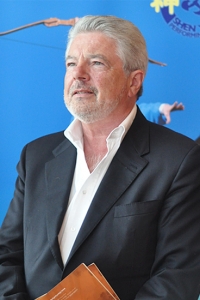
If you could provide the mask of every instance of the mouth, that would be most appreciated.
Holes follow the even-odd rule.
[[[78,90],[74,90],[72,94],[72,96],[77,95],[81,95],[92,94],[94,93],[90,90],[82,89],[76,89]]]

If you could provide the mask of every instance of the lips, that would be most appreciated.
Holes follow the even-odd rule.
[[[80,89],[76,89],[78,90],[74,90],[72,94],[72,96],[76,95],[77,94],[92,94],[94,93],[90,90]]]

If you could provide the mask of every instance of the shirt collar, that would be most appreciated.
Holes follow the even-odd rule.
[[[128,116],[124,119],[120,125],[112,130],[108,136],[106,140],[107,142],[111,139],[115,139],[120,138],[120,143],[121,143],[126,134],[135,118],[137,110],[137,106],[135,104],[133,108],[131,111]],[[83,149],[83,135],[82,130],[81,121],[77,119],[74,119],[64,132],[65,137],[68,138],[75,147]]]

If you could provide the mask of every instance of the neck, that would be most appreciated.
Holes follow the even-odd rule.
[[[127,116],[132,108],[129,108],[129,109],[120,114],[119,113],[115,116],[110,116],[106,119],[102,120],[92,123],[82,123],[83,137],[84,149],[85,157],[89,170],[92,171],[107,153],[107,145],[106,140],[111,131],[115,128],[118,127]]]
[[[84,134],[83,136],[84,140],[84,148],[85,158],[90,171],[91,173],[106,154],[107,152],[107,146],[106,141],[107,135],[89,135]]]

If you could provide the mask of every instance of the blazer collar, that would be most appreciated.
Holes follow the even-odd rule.
[[[63,270],[63,264],[60,252],[58,241],[58,234],[67,208],[73,177],[74,170],[76,161],[76,149],[66,138],[53,152],[54,158],[46,163],[45,167],[47,195],[46,208],[46,221],[47,233],[50,246],[53,255],[59,265]]]
[[[111,163],[101,183],[89,209],[73,247],[68,260],[68,263],[81,245],[123,193],[145,167],[148,163],[144,156],[149,152],[149,124],[138,109],[136,117]],[[52,253],[60,268],[63,269],[63,265],[58,242],[58,234],[67,208],[73,177],[76,160],[76,148],[66,138],[62,143],[55,148],[53,152],[54,158],[46,163],[45,168],[47,197],[45,213],[46,213],[46,223],[48,239]],[[108,200],[102,205],[103,198]]]

